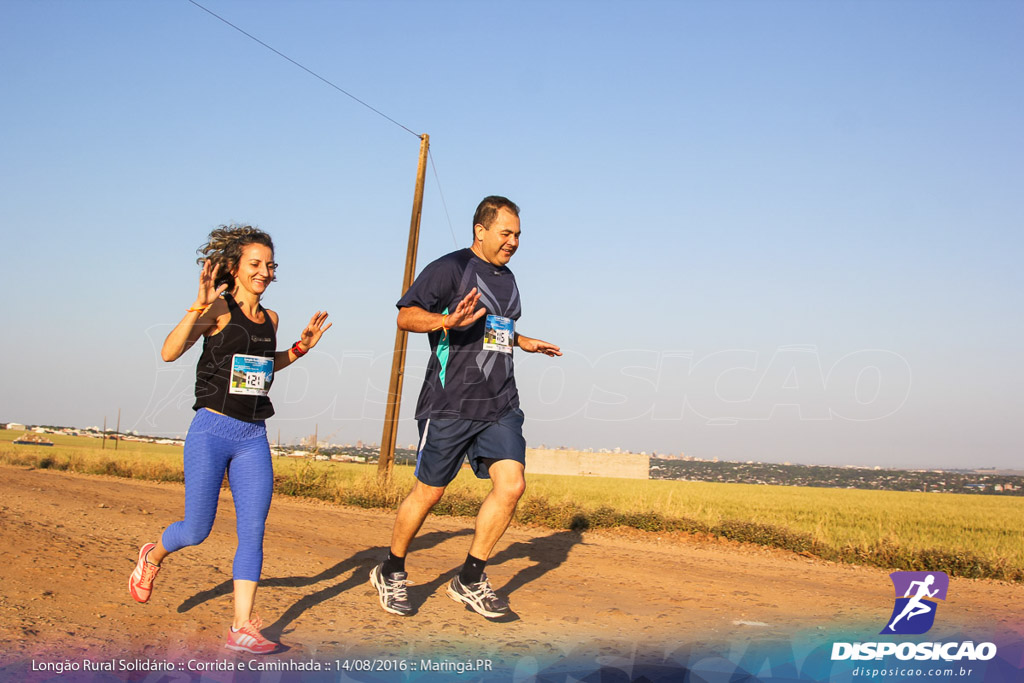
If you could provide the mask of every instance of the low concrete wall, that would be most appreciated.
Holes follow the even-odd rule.
[[[526,472],[533,474],[547,474],[628,478],[635,479],[649,479],[649,456],[630,453],[622,454],[587,452],[571,450],[539,449],[527,449],[526,462]]]

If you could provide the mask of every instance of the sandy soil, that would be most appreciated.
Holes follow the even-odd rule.
[[[283,497],[275,498],[268,523],[263,580],[256,603],[269,635],[289,647],[283,656],[293,659],[349,657],[488,656],[510,661],[555,659],[568,656],[619,657],[640,651],[660,652],[756,642],[827,640],[844,631],[861,640],[875,638],[892,609],[892,588],[885,571],[830,563],[783,552],[699,539],[628,532],[573,532],[513,526],[501,541],[487,568],[496,591],[508,597],[517,615],[500,622],[488,621],[448,599],[443,590],[469,549],[470,519],[429,517],[408,559],[415,616],[401,618],[382,612],[367,581],[370,568],[383,557],[394,513],[332,506]],[[232,612],[230,572],[234,543],[234,513],[229,491],[223,492],[216,526],[205,544],[176,553],[165,562],[150,604],[135,604],[125,587],[141,542],[155,540],[166,525],[183,515],[183,487],[0,465],[0,640],[6,645],[0,663],[43,661],[47,658],[160,657],[224,658],[223,637]],[[1024,602],[1024,585],[954,579],[932,635],[1002,633],[1024,638],[1020,607]]]

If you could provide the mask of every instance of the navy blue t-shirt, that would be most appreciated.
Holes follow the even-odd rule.
[[[496,421],[509,410],[520,407],[513,369],[514,323],[521,315],[520,297],[513,273],[507,267],[491,265],[467,248],[446,255],[427,265],[396,305],[400,308],[415,306],[434,313],[450,313],[475,286],[481,294],[478,307],[484,307],[488,313],[468,328],[449,331],[446,339],[441,330],[428,333],[431,355],[417,405],[416,419],[463,419]]]

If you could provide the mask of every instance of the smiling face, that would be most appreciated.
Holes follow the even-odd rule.
[[[489,227],[478,224],[474,226],[475,241],[472,249],[479,256],[493,265],[505,267],[518,247],[521,230],[519,217],[506,208],[500,208]]]
[[[263,244],[251,243],[242,247],[242,253],[234,273],[235,289],[247,291],[259,298],[273,280],[276,266],[273,260],[273,250]]]

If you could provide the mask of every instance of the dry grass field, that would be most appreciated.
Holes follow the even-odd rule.
[[[560,528],[588,528],[630,526],[653,532],[690,532],[783,548],[836,560],[899,569],[943,570],[959,576],[1024,580],[1024,497],[852,490],[653,480],[635,480],[529,475],[527,492],[519,508],[517,522]],[[0,459],[2,463],[157,481],[182,481],[181,447],[132,442],[108,443],[104,450],[99,439],[53,435],[54,447],[12,445],[19,432],[0,432]],[[275,458],[277,492],[372,508],[393,508],[412,484],[412,468],[397,466],[390,486],[378,484],[376,466]],[[464,469],[436,511],[441,514],[472,515],[489,486]]]

